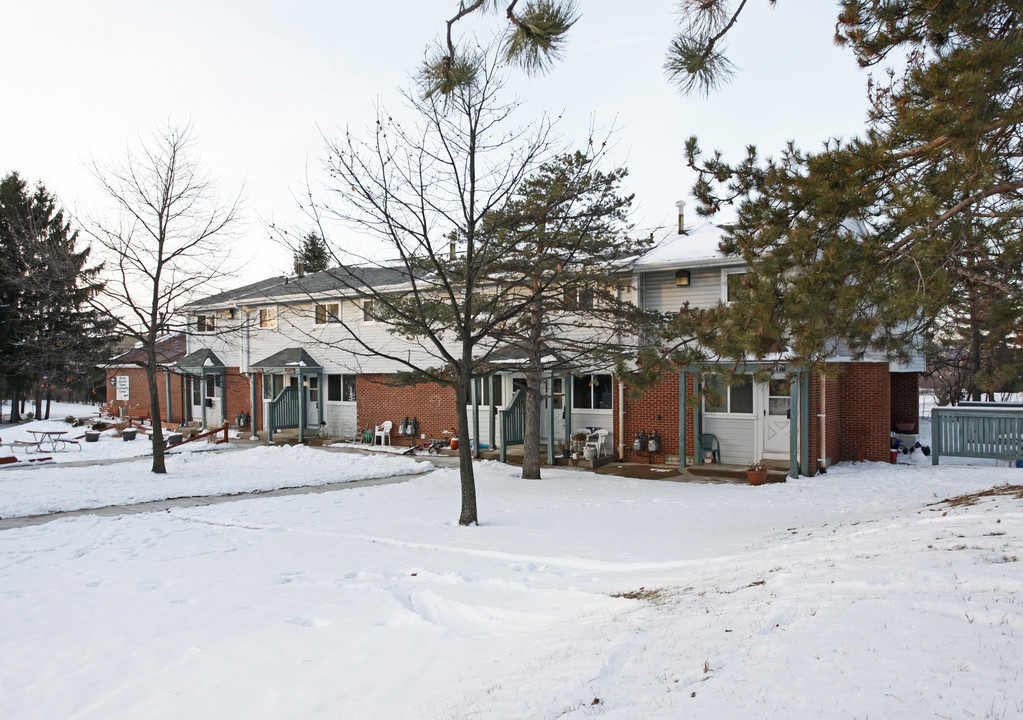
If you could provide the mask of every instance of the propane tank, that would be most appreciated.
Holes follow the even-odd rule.
[[[648,448],[649,452],[654,453],[659,452],[659,436],[657,430],[654,430],[648,441]]]

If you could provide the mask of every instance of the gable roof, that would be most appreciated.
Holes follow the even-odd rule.
[[[205,370],[223,370],[226,366],[212,350],[203,348],[195,351],[180,359],[176,364],[179,369],[192,374],[198,374]]]
[[[314,360],[304,348],[295,347],[281,350],[262,360],[251,365],[252,370],[263,371],[291,368],[322,368],[321,364]]]
[[[157,363],[163,365],[170,364],[184,356],[186,348],[185,333],[177,333],[156,339],[156,355]],[[146,362],[147,358],[146,351],[140,347],[135,347],[127,351],[115,356],[108,361],[105,365],[125,365],[130,364],[135,365]]]
[[[713,265],[739,265],[744,262],[738,256],[727,256],[720,251],[720,243],[727,234],[727,230],[710,222],[706,222],[683,234],[678,234],[675,228],[663,231],[654,248],[647,252],[632,265],[635,270],[642,271]]]

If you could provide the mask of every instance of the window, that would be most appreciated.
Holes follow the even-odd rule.
[[[579,375],[573,377],[572,407],[576,409],[594,409],[609,410],[613,408],[612,400],[613,396],[611,375],[603,373],[593,373],[595,374]]]
[[[704,412],[711,413],[753,414],[753,384],[751,376],[743,376],[729,387],[721,376],[713,375],[707,379],[706,386],[708,394],[704,401]]]
[[[743,287],[743,279],[746,274],[745,270],[739,269],[734,269],[730,270],[722,270],[722,282],[723,280],[722,300],[727,303],[732,302]]]
[[[490,383],[489,378],[475,378],[476,397],[480,406],[490,406]],[[502,384],[503,378],[500,376],[494,376],[494,406],[502,406]],[[468,400],[468,405],[472,405],[472,397],[470,393]],[[523,378],[522,382],[525,382]]]
[[[339,303],[326,303],[315,305],[315,324],[320,325],[330,323],[335,323],[340,322],[340,307]]]
[[[592,289],[571,287],[564,290],[564,303],[566,308],[573,309],[593,309],[594,295]]]
[[[356,402],[356,375],[346,374],[329,374],[327,377],[327,402]]]
[[[211,332],[215,332],[215,319],[213,315],[197,315],[196,320],[196,331],[202,333]]]
[[[279,396],[284,389],[284,376],[280,375],[263,375],[263,398],[267,400],[272,400]]]
[[[378,317],[378,309],[376,300],[366,299],[363,302],[363,322],[376,322]]]
[[[276,328],[276,307],[269,307],[267,308],[260,308],[259,313],[259,327],[263,329],[269,329]]]

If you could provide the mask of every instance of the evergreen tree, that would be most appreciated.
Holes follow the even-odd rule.
[[[303,240],[300,247],[294,253],[294,270],[297,275],[322,271],[328,269],[331,259],[330,252],[324,240],[315,232],[310,232]]]
[[[921,2],[879,0],[844,3],[839,36],[852,47],[862,64],[871,66],[897,49],[910,49],[904,74],[872,86],[870,122],[865,136],[845,142],[833,141],[814,154],[790,146],[776,159],[759,160],[754,149],[739,165],[724,164],[719,155],[704,158],[695,139],[686,144],[690,165],[702,175],[693,191],[701,203],[698,212],[711,215],[727,203],[738,203],[738,221],[725,248],[740,255],[750,263],[746,297],[727,328],[753,316],[766,328],[759,344],[749,342],[751,352],[789,342],[800,356],[816,361],[832,352],[837,336],[849,339],[856,350],[871,346],[897,353],[911,348],[925,328],[947,316],[944,309],[985,288],[1017,310],[1002,315],[1018,319],[1023,299],[1023,278],[1019,272],[1023,246],[1019,222],[1023,204],[1023,40],[1020,8],[1013,2]]]
[[[540,478],[540,441],[543,386],[547,369],[556,365],[597,369],[623,365],[638,352],[632,340],[650,319],[621,296],[629,259],[638,256],[650,243],[631,239],[625,234],[627,213],[634,196],[621,194],[619,187],[627,172],[622,168],[605,173],[595,167],[601,156],[578,153],[563,154],[542,166],[529,178],[495,222],[503,251],[503,272],[524,282],[523,292],[532,297],[519,316],[495,330],[494,337],[505,347],[514,348],[513,358],[520,364],[502,359],[501,369],[522,371],[526,379],[524,452],[522,478]]]
[[[0,359],[0,368],[8,387],[13,390],[12,421],[18,418],[17,396],[34,386],[36,390],[36,416],[49,416],[41,407],[41,392],[56,385],[74,387],[84,379],[95,378],[94,367],[107,357],[110,323],[92,309],[88,301],[104,287],[97,277],[101,268],[87,266],[90,248],[79,248],[78,233],[71,230],[55,200],[41,184],[32,192],[16,172],[0,180]]]

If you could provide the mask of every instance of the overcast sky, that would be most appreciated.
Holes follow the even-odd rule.
[[[236,253],[251,260],[238,282],[289,271],[290,254],[267,239],[265,220],[301,227],[306,224],[294,198],[302,194],[306,177],[318,177],[324,155],[323,135],[336,136],[346,124],[358,129],[372,124],[377,103],[400,109],[396,88],[403,87],[457,3],[453,0],[306,1],[228,0],[37,0],[10,4],[0,15],[0,67],[5,68],[4,107],[0,115],[0,174],[15,170],[32,182],[41,181],[73,212],[89,211],[99,200],[88,161],[117,161],[127,144],[167,121],[192,124],[202,159],[227,195],[245,186],[247,220]],[[707,98],[683,98],[665,81],[661,65],[675,25],[672,0],[580,0],[581,18],[571,32],[565,60],[544,78],[515,77],[510,86],[526,103],[521,118],[565,112],[559,131],[568,146],[584,140],[589,126],[617,129],[615,159],[630,168],[627,189],[637,195],[633,222],[641,228],[674,223],[676,200],[688,200],[693,178],[682,163],[683,140],[695,133],[705,150],[720,149],[734,160],[748,143],[775,154],[787,139],[814,149],[827,137],[856,135],[864,124],[866,74],[858,69],[851,53],[832,44],[837,3],[824,0],[780,0],[773,11],[766,0],[753,0],[729,38],[730,57],[741,69],[731,84]],[[463,30],[488,39],[499,21],[494,17],[461,23]],[[354,246],[367,241],[351,236],[331,239]]]

